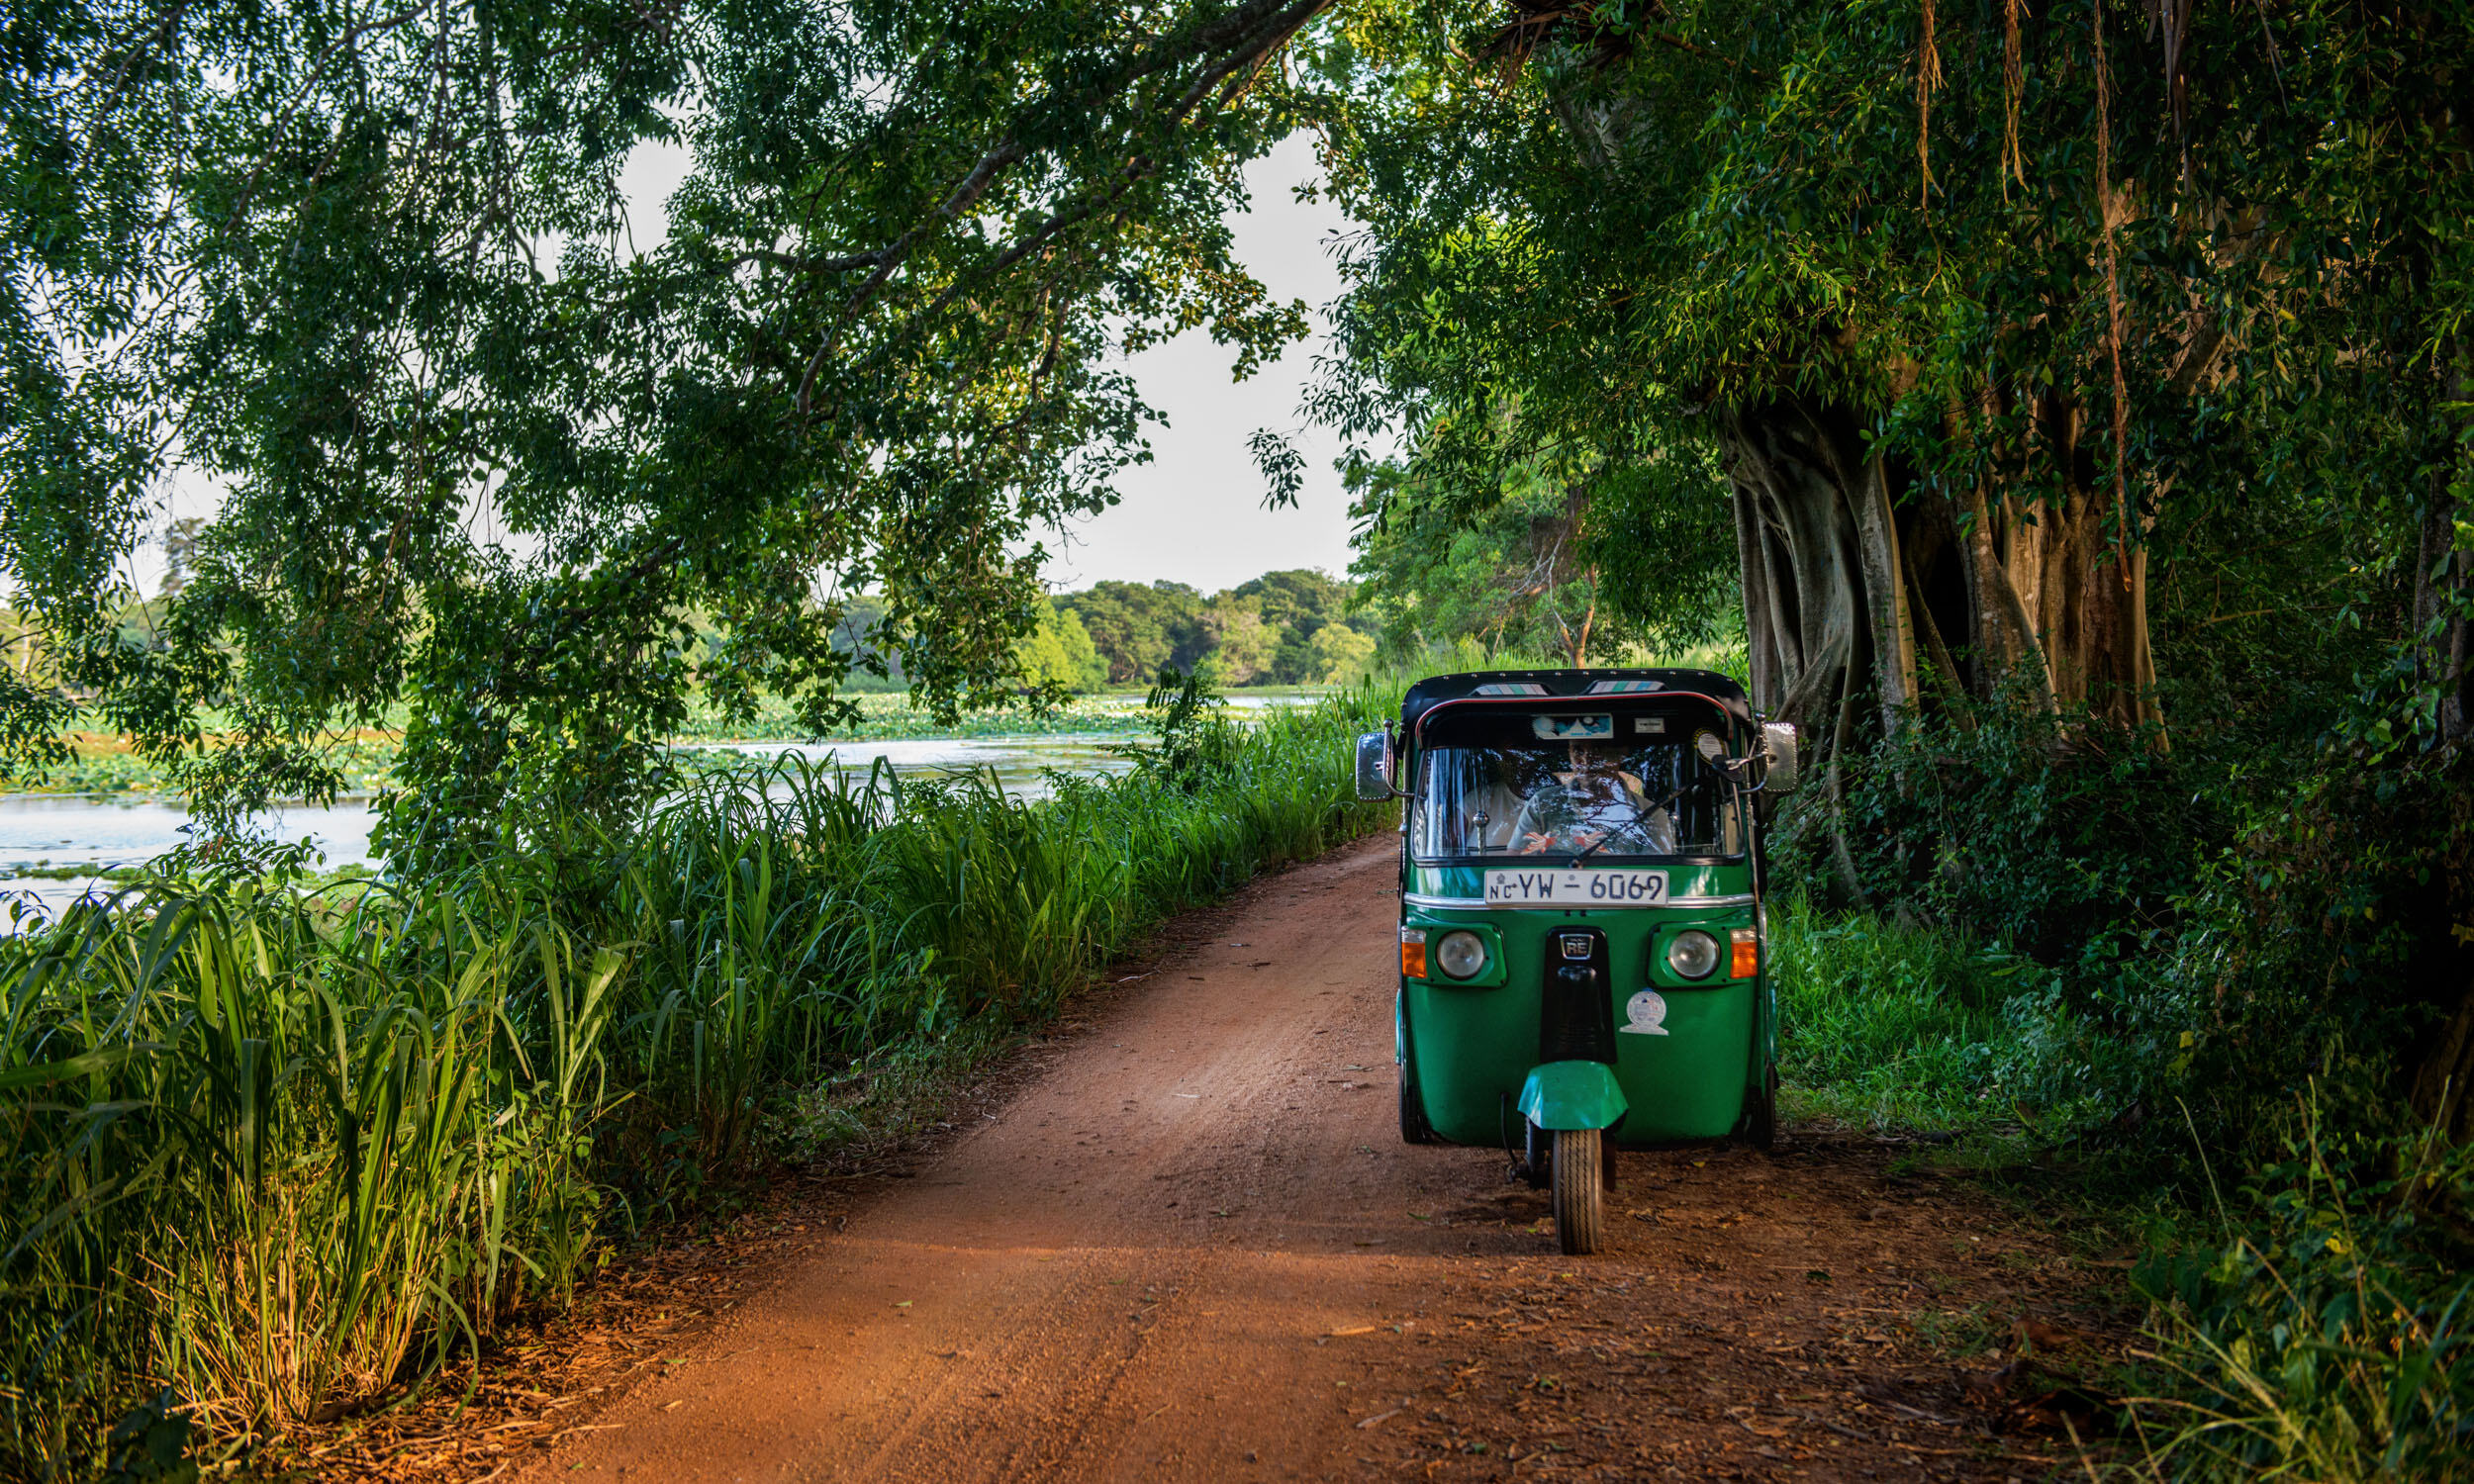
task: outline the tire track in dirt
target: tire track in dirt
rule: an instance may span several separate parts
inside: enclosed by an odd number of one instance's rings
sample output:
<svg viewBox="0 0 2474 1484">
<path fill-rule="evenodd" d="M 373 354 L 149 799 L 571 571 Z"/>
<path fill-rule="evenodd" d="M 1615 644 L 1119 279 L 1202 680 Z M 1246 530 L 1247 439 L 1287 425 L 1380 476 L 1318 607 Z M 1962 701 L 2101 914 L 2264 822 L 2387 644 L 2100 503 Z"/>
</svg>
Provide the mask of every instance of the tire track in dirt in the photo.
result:
<svg viewBox="0 0 2474 1484">
<path fill-rule="evenodd" d="M 2053 1310 L 2089 1287 L 2050 1242 L 1926 1176 L 1893 1173 L 1893 1152 L 1860 1140 L 1801 1138 L 1777 1159 L 1716 1148 L 1624 1156 L 1607 1255 L 1558 1256 L 1541 1195 L 1506 1184 L 1500 1153 L 1400 1144 L 1390 1071 L 1395 841 L 1381 837 L 1253 884 L 1130 994 L 1103 1009 L 1008 1105 L 776 1273 L 769 1284 L 531 1468 L 531 1479 L 992 1481 L 1391 1477 L 1998 1478 L 2041 1470 L 2051 1450 L 1990 1436 L 1969 1377 L 1917 1339 L 1915 1317 Z"/>
</svg>

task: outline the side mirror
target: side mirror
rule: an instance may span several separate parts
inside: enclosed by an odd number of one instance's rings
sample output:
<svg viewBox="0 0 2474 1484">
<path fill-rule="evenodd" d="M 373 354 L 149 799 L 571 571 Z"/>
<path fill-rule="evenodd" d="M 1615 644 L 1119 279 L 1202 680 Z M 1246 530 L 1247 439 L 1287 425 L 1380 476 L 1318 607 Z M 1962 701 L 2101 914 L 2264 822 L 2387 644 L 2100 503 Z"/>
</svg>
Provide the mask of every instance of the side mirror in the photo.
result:
<svg viewBox="0 0 2474 1484">
<path fill-rule="evenodd" d="M 1356 794 L 1362 800 L 1382 800 L 1395 796 L 1392 782 L 1393 761 L 1390 737 L 1387 732 L 1374 732 L 1359 736 L 1356 748 Z"/>
<path fill-rule="evenodd" d="M 1799 783 L 1798 736 L 1796 727 L 1788 723 L 1762 722 L 1761 729 L 1766 765 L 1762 791 L 1775 794 L 1787 794 L 1795 791 Z"/>
</svg>

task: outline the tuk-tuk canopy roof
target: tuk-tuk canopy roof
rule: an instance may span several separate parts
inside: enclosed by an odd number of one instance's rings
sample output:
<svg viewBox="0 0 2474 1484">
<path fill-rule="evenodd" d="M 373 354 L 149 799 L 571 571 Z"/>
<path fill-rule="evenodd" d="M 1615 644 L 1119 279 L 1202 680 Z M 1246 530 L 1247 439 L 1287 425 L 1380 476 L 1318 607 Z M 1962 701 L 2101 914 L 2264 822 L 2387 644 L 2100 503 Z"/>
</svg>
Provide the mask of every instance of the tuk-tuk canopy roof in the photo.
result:
<svg viewBox="0 0 2474 1484">
<path fill-rule="evenodd" d="M 1541 669 L 1475 672 L 1430 677 L 1416 683 L 1406 694 L 1400 715 L 1404 727 L 1413 730 L 1426 711 L 1443 702 L 1475 696 L 1510 701 L 1522 698 L 1567 703 L 1574 699 L 1645 699 L 1669 691 L 1706 696 L 1750 725 L 1753 719 L 1747 695 L 1736 682 L 1718 673 L 1695 669 Z"/>
</svg>

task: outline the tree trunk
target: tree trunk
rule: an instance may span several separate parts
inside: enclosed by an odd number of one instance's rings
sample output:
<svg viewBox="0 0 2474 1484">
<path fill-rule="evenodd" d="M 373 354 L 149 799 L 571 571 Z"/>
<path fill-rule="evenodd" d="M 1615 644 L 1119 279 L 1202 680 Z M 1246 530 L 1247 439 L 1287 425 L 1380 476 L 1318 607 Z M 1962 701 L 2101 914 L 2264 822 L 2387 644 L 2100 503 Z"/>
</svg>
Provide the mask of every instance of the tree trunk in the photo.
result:
<svg viewBox="0 0 2474 1484">
<path fill-rule="evenodd" d="M 1844 408 L 1795 398 L 1718 414 L 1717 428 L 1732 486 L 1755 705 L 1797 726 L 1816 739 L 1838 733 L 1841 700 L 1870 691 L 1882 735 L 1894 731 L 1929 702 L 1918 677 L 1920 633 L 1933 672 L 1980 699 L 2023 671 L 2046 703 L 2088 708 L 2099 718 L 2134 726 L 2159 722 L 2148 635 L 2145 553 L 2120 537 L 2113 507 L 2093 481 L 2072 481 L 2058 504 L 1970 490 L 1963 510 L 1866 447 L 1856 418 Z M 2046 430 L 2066 470 L 2075 460 L 2079 414 L 2064 406 L 2047 410 Z M 1945 636 L 1968 648 L 1962 662 Z"/>
<path fill-rule="evenodd" d="M 1913 697 L 1914 661 L 1898 571 L 1894 521 L 1881 463 L 1861 447 L 1853 422 L 1829 408 L 1786 400 L 1721 417 L 1720 435 L 1735 496 L 1755 706 L 1814 739 L 1829 813 L 1832 858 L 1850 899 L 1866 899 L 1845 833 L 1843 779 L 1858 695 L 1872 679 L 1882 702 L 1882 725 L 1893 729 Z M 1866 665 L 1881 656 L 1878 677 L 1867 677 Z"/>
<path fill-rule="evenodd" d="M 1757 707 L 1817 737 L 1835 724 L 1837 703 L 1851 688 L 1861 688 L 1882 606 L 1866 589 L 1866 575 L 1880 563 L 1861 554 L 1856 507 L 1867 462 L 1848 419 L 1797 400 L 1721 415 L 1720 437 L 1737 502 L 1740 559 L 1747 582 L 1748 631 L 1762 642 L 1752 662 Z"/>
</svg>

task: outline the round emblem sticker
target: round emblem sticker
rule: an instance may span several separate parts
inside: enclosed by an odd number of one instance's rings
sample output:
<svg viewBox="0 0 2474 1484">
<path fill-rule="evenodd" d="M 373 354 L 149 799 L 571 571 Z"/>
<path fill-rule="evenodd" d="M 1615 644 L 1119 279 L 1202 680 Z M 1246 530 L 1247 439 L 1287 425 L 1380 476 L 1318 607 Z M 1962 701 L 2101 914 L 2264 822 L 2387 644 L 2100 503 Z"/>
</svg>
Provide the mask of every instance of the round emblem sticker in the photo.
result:
<svg viewBox="0 0 2474 1484">
<path fill-rule="evenodd" d="M 1669 1034 L 1663 1024 L 1667 1011 L 1666 1002 L 1659 992 L 1645 988 L 1631 997 L 1626 1006 L 1627 1024 L 1619 1028 L 1624 1033 L 1665 1036 Z"/>
</svg>

